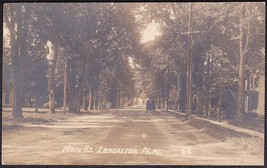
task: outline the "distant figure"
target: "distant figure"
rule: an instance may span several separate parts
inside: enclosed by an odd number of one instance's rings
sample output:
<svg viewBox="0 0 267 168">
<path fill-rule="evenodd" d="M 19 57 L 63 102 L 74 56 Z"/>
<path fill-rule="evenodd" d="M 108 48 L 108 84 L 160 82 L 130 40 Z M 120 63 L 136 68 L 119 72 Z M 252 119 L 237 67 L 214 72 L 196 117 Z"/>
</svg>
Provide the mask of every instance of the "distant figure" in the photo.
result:
<svg viewBox="0 0 267 168">
<path fill-rule="evenodd" d="M 34 99 L 30 99 L 29 105 L 30 105 L 31 108 L 34 104 Z"/>
<path fill-rule="evenodd" d="M 132 106 L 132 102 L 129 102 L 128 105 L 128 107 L 131 107 Z"/>
</svg>

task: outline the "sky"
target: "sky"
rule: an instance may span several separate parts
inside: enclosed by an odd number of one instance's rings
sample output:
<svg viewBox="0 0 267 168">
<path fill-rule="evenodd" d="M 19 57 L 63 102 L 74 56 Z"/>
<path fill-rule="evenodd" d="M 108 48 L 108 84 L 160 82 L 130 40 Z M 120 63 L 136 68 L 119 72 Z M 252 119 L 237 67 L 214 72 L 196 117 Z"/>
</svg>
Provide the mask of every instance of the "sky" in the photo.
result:
<svg viewBox="0 0 267 168">
<path fill-rule="evenodd" d="M 141 42 L 143 43 L 154 40 L 156 37 L 157 36 L 161 34 L 158 26 L 155 22 L 151 22 L 142 33 L 142 37 Z"/>
<path fill-rule="evenodd" d="M 53 50 L 51 41 L 47 41 L 46 46 L 44 47 L 48 47 L 49 52 L 48 53 L 46 57 L 48 60 L 52 60 L 53 58 Z"/>
</svg>

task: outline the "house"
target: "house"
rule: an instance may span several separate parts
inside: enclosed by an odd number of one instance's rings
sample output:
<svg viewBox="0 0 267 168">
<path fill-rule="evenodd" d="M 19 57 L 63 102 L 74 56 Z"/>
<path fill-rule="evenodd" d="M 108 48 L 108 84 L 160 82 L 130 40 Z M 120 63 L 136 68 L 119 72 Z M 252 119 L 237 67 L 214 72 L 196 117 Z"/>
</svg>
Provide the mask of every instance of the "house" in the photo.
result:
<svg viewBox="0 0 267 168">
<path fill-rule="evenodd" d="M 257 110 L 258 116 L 264 116 L 265 114 L 265 75 L 264 77 L 263 75 L 259 77 L 258 86 L 258 105 Z"/>
<path fill-rule="evenodd" d="M 259 117 L 263 117 L 265 114 L 265 75 L 255 75 L 245 81 L 245 90 L 246 94 L 245 105 L 246 105 L 245 110 L 247 113 L 256 113 Z"/>
</svg>

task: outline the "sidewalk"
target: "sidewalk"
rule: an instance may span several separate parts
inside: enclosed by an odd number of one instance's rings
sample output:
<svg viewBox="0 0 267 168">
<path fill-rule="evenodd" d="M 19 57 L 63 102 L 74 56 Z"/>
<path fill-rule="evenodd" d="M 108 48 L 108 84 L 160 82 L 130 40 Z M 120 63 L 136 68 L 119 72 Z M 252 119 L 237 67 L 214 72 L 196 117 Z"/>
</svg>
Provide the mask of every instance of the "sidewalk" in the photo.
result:
<svg viewBox="0 0 267 168">
<path fill-rule="evenodd" d="M 192 115 L 192 118 L 199 120 L 200 120 L 214 124 L 228 129 L 234 130 L 234 131 L 246 134 L 264 139 L 264 133 L 259 132 L 247 129 L 232 125 L 233 124 L 228 123 L 228 121 L 222 121 L 222 122 L 211 120 L 204 118 L 199 117 L 195 115 Z M 176 114 L 185 116 L 187 114 L 179 112 L 173 110 L 169 110 L 169 112 L 174 113 Z"/>
</svg>

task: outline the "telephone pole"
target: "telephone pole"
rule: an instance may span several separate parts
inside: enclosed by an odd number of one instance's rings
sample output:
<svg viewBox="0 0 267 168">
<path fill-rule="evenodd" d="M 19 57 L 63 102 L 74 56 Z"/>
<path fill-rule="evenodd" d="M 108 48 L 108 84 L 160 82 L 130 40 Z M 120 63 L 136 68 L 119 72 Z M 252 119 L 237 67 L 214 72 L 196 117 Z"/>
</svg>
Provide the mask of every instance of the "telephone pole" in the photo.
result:
<svg viewBox="0 0 267 168">
<path fill-rule="evenodd" d="M 188 32 L 180 33 L 183 34 L 187 34 L 188 36 L 188 49 L 187 66 L 187 108 L 186 115 L 189 120 L 191 118 L 192 108 L 192 45 L 192 34 L 195 33 L 201 33 L 201 31 L 192 31 L 192 3 L 190 3 L 189 11 L 188 26 Z"/>
<path fill-rule="evenodd" d="M 180 33 L 188 35 L 188 49 L 187 66 L 187 104 L 186 109 L 187 107 L 186 114 L 187 118 L 189 119 L 191 118 L 192 108 L 192 78 L 193 60 L 192 52 L 193 44 L 193 39 L 192 35 L 197 33 L 208 32 L 206 31 L 193 31 L 192 20 L 192 3 L 189 3 L 189 9 L 188 26 L 188 32 Z"/>
</svg>

